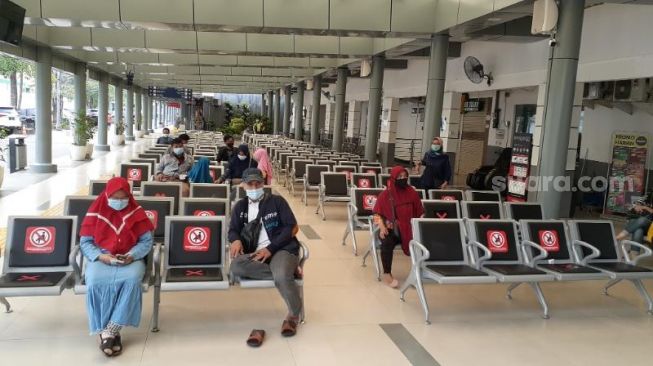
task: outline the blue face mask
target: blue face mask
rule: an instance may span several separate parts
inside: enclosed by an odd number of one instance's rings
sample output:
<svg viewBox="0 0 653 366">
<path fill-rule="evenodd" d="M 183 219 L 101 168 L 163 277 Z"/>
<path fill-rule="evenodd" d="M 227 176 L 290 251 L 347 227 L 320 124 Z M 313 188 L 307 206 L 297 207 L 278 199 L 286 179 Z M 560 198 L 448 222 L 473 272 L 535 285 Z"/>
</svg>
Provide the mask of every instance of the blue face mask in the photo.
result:
<svg viewBox="0 0 653 366">
<path fill-rule="evenodd" d="M 246 190 L 246 194 L 249 199 L 253 201 L 257 201 L 262 197 L 264 193 L 264 189 L 262 188 L 257 188 L 259 189 L 250 190 Z"/>
<path fill-rule="evenodd" d="M 120 199 L 108 198 L 108 206 L 117 211 L 120 211 L 126 208 L 130 200 L 126 199 Z"/>
<path fill-rule="evenodd" d="M 178 156 L 180 156 L 184 154 L 184 148 L 182 147 L 178 147 L 173 149 L 173 153 Z"/>
</svg>

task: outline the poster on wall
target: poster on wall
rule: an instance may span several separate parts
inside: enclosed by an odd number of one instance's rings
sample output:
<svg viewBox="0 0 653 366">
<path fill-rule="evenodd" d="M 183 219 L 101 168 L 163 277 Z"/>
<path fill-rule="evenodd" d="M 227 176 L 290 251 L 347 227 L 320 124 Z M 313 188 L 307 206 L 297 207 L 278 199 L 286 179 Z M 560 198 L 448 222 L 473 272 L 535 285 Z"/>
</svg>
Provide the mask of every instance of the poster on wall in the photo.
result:
<svg viewBox="0 0 653 366">
<path fill-rule="evenodd" d="M 650 139 L 650 135 L 642 133 L 624 132 L 614 132 L 612 138 L 612 155 L 608 179 L 608 192 L 604 212 L 608 214 L 626 214 L 630 209 L 632 204 L 639 199 L 645 194 L 647 175 L 646 177 L 648 157 L 650 148 L 649 143 Z"/>
<path fill-rule="evenodd" d="M 532 145 L 532 135 L 527 133 L 516 133 L 513 137 L 513 145 L 511 159 L 507 179 L 508 186 L 507 201 L 512 202 L 523 202 L 527 201 L 527 196 L 528 180 L 530 172 Z"/>
</svg>

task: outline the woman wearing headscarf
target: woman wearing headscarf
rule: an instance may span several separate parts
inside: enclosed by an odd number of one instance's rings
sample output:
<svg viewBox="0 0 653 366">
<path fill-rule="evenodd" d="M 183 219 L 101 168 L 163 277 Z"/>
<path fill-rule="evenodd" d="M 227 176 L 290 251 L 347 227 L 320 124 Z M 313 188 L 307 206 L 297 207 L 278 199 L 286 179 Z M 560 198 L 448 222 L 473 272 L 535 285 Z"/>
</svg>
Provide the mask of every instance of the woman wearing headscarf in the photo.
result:
<svg viewBox="0 0 653 366">
<path fill-rule="evenodd" d="M 421 162 L 416 163 L 418 170 L 422 165 L 425 168 L 420 179 L 420 188 L 427 190 L 432 189 L 445 189 L 451 179 L 451 167 L 448 155 L 442 152 L 442 139 L 439 137 L 435 137 L 432 142 L 431 149 L 427 152 L 425 154 Z"/>
<path fill-rule="evenodd" d="M 220 182 L 223 182 L 227 180 L 231 181 L 232 185 L 239 184 L 243 173 L 246 169 L 251 168 L 257 168 L 257 162 L 252 159 L 250 155 L 249 149 L 247 144 L 241 144 L 238 148 L 237 154 L 234 154 L 229 161 L 228 169 L 226 173 L 221 177 Z"/>
<path fill-rule="evenodd" d="M 201 157 L 193 166 L 191 170 L 189 171 L 188 176 L 188 181 L 191 183 L 214 183 L 214 181 L 210 174 L 209 163 L 210 163 L 209 159 L 205 157 Z"/>
<path fill-rule="evenodd" d="M 409 243 L 412 239 L 411 219 L 421 217 L 424 212 L 420 197 L 416 190 L 408 184 L 408 170 L 400 166 L 396 166 L 391 171 L 391 175 L 388 181 L 386 189 L 379 195 L 374 208 L 374 221 L 379 229 L 379 237 L 381 241 L 381 259 L 383 270 L 384 282 L 392 288 L 398 287 L 398 281 L 391 275 L 393 252 L 396 245 L 400 243 L 405 254 L 409 256 Z"/>
<path fill-rule="evenodd" d="M 122 347 L 120 331 L 125 326 L 137 327 L 140 323 L 142 302 L 142 291 L 141 282 L 146 269 L 144 260 L 152 248 L 153 242 L 152 231 L 154 227 L 144 210 L 136 202 L 130 191 L 130 185 L 124 178 L 116 177 L 108 181 L 106 188 L 92 204 L 83 221 L 80 232 L 80 245 L 82 253 L 87 261 L 85 274 L 87 309 L 91 334 L 99 334 L 101 351 L 107 356 L 115 356 L 122 352 Z"/>
<path fill-rule="evenodd" d="M 273 176 L 273 169 L 266 149 L 262 148 L 258 148 L 254 153 L 253 157 L 257 164 L 258 169 L 262 172 L 265 179 L 265 185 L 271 185 Z"/>
</svg>

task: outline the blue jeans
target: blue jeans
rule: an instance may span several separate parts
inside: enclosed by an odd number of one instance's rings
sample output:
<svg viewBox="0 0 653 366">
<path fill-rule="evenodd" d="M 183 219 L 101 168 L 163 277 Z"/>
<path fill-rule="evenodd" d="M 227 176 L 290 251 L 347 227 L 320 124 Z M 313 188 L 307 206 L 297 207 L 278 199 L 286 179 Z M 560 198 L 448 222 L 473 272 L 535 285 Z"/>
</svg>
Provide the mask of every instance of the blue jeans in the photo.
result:
<svg viewBox="0 0 653 366">
<path fill-rule="evenodd" d="M 629 220 L 625 226 L 624 230 L 631 234 L 632 238 L 632 241 L 642 244 L 644 243 L 644 238 L 648 229 L 652 222 L 648 216 L 640 216 L 640 217 Z M 633 248 L 632 250 L 639 252 L 639 248 Z"/>
</svg>

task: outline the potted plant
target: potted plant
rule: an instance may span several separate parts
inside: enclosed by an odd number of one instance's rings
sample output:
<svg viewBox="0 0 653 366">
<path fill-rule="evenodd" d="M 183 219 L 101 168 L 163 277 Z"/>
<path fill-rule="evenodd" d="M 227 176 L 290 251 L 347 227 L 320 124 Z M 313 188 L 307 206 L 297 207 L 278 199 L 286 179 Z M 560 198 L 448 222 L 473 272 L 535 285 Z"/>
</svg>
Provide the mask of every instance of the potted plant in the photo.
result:
<svg viewBox="0 0 653 366">
<path fill-rule="evenodd" d="M 86 147 L 89 125 L 88 125 L 85 113 L 81 113 L 76 116 L 74 121 L 73 136 L 73 143 L 71 149 L 71 159 L 74 161 L 79 161 L 86 160 L 87 152 Z"/>
<path fill-rule="evenodd" d="M 86 115 L 86 122 L 88 127 L 87 131 L 86 140 L 86 158 L 91 159 L 93 153 L 94 147 L 93 140 L 97 127 L 97 120 L 90 117 Z"/>
<path fill-rule="evenodd" d="M 125 130 L 125 126 L 124 121 L 121 119 L 115 123 L 114 124 L 114 131 L 115 133 L 112 139 L 112 143 L 115 147 L 116 146 L 124 145 L 125 141 L 125 137 L 124 134 Z"/>
</svg>

